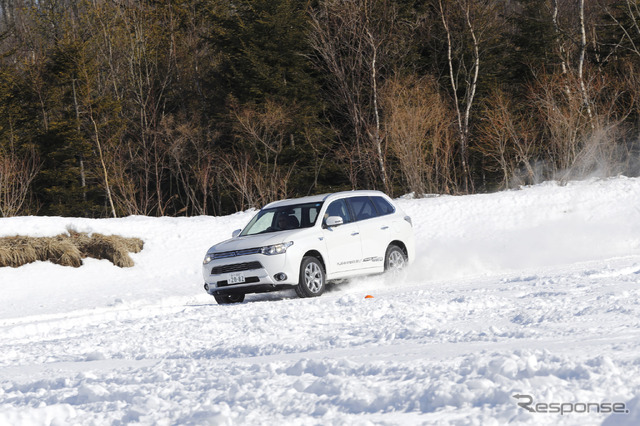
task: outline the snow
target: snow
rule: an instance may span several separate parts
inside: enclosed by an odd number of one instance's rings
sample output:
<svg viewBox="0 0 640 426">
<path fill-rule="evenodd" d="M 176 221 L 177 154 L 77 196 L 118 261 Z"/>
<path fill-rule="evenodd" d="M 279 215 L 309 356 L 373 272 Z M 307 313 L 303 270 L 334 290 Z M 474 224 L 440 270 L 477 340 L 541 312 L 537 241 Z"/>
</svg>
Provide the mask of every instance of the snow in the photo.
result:
<svg viewBox="0 0 640 426">
<path fill-rule="evenodd" d="M 104 260 L 86 259 L 79 269 L 41 262 L 0 270 L 0 425 L 207 424 L 378 425 L 415 424 L 640 424 L 640 179 L 620 177 L 561 185 L 553 182 L 495 194 L 398 199 L 400 205 L 413 219 L 418 254 L 415 263 L 400 280 L 378 275 L 332 286 L 321 298 L 298 299 L 293 291 L 248 296 L 243 304 L 220 306 L 202 290 L 201 261 L 208 248 L 248 222 L 254 210 L 223 217 L 94 219 L 47 217 L 0 218 L 0 235 L 52 236 L 71 230 L 143 238 L 144 250 L 132 256 L 137 266 L 121 269 Z M 528 412 L 514 395 L 530 395 L 534 404 L 563 404 L 563 413 Z M 625 413 L 596 412 L 606 403 L 624 403 Z"/>
</svg>

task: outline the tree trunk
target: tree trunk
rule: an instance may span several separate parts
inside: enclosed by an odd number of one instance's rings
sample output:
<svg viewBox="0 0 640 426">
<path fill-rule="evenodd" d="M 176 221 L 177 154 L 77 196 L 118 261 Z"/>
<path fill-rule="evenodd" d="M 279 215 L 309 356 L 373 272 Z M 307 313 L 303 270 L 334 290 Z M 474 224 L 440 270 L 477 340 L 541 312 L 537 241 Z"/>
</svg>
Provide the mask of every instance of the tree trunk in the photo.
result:
<svg viewBox="0 0 640 426">
<path fill-rule="evenodd" d="M 584 0 L 580 0 L 579 7 L 580 29 L 581 34 L 580 47 L 580 54 L 578 70 L 578 76 L 584 107 L 585 105 L 589 118 L 589 122 L 592 130 L 594 130 L 593 116 L 589 99 L 584 81 L 583 71 L 586 47 L 586 35 L 584 15 Z"/>
<path fill-rule="evenodd" d="M 382 143 L 380 135 L 380 119 L 378 103 L 377 72 L 377 46 L 374 38 L 370 31 L 367 28 L 367 32 L 373 53 L 371 64 L 371 70 L 373 102 L 375 121 L 375 130 L 374 135 L 371 136 L 375 147 L 381 174 L 381 178 L 386 192 L 389 192 L 389 188 L 387 180 L 385 163 L 382 148 Z"/>
</svg>

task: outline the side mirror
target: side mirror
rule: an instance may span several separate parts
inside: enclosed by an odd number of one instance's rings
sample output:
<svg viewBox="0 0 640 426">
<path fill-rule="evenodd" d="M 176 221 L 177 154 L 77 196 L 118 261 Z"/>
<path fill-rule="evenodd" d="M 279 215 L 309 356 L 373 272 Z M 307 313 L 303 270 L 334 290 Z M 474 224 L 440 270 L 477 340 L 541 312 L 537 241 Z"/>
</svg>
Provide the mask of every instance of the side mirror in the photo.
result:
<svg viewBox="0 0 640 426">
<path fill-rule="evenodd" d="M 232 238 L 234 238 L 238 236 L 241 232 L 243 230 L 239 229 L 237 229 L 232 232 Z"/>
<path fill-rule="evenodd" d="M 338 226 L 343 224 L 343 218 L 338 216 L 330 216 L 326 219 L 326 223 L 325 221 L 327 227 L 333 227 Z"/>
</svg>

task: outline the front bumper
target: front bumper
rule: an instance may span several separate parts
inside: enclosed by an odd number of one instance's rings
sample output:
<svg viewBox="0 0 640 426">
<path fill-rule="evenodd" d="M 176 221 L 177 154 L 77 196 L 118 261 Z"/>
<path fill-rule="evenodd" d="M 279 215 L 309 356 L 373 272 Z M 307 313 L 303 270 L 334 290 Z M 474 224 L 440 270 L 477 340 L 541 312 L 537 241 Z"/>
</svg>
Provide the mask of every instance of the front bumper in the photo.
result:
<svg viewBox="0 0 640 426">
<path fill-rule="evenodd" d="M 256 254 L 219 259 L 215 259 L 208 263 L 203 265 L 203 275 L 206 291 L 212 295 L 217 294 L 252 293 L 274 290 L 282 286 L 289 286 L 297 284 L 299 271 L 292 269 L 289 265 L 294 262 L 288 262 L 287 253 L 273 256 Z M 276 279 L 279 274 L 285 274 L 287 279 Z M 239 276 L 243 278 L 244 282 L 237 282 Z"/>
</svg>

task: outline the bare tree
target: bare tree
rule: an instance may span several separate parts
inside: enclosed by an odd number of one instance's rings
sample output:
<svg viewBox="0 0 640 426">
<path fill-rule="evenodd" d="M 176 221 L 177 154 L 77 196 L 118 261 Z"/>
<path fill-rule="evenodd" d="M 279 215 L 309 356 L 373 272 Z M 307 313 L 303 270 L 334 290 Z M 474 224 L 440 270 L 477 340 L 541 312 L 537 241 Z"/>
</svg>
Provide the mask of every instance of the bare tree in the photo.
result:
<svg viewBox="0 0 640 426">
<path fill-rule="evenodd" d="M 104 100 L 114 107 L 109 117 L 98 117 L 103 121 L 100 133 L 104 135 L 103 156 L 110 159 L 106 167 L 112 175 L 113 196 L 116 207 L 127 214 L 162 215 L 175 213 L 186 206 L 196 212 L 205 211 L 207 203 L 200 196 L 210 188 L 211 173 L 194 164 L 202 164 L 203 160 L 191 161 L 190 144 L 202 145 L 202 134 L 195 135 L 195 129 L 183 126 L 184 120 L 171 117 L 176 111 L 167 111 L 168 89 L 175 82 L 179 67 L 189 61 L 178 61 L 178 43 L 190 44 L 193 54 L 189 60 L 201 54 L 193 44 L 178 35 L 176 9 L 185 13 L 195 13 L 188 7 L 171 3 L 121 2 L 96 1 L 86 5 L 87 26 L 92 37 L 86 42 L 90 47 L 96 75 L 91 88 L 96 99 Z M 202 172 L 207 182 L 196 183 L 195 173 Z M 190 30 L 197 31 L 198 22 L 193 22 Z M 112 122 L 112 129 L 106 129 L 107 118 Z M 167 123 L 175 124 L 177 128 L 167 129 Z M 173 193 L 172 188 L 180 188 Z"/>
<path fill-rule="evenodd" d="M 382 92 L 385 115 L 384 126 L 385 134 L 392 152 L 398 160 L 400 168 L 410 190 L 418 197 L 429 192 L 449 192 L 455 181 L 452 168 L 453 148 L 449 130 L 451 126 L 451 113 L 448 106 L 438 92 L 437 82 L 431 78 L 419 78 L 409 76 L 404 78 L 398 77 L 388 80 Z"/>
<path fill-rule="evenodd" d="M 487 100 L 482 112 L 476 147 L 485 157 L 491 160 L 497 165 L 494 169 L 490 163 L 485 167 L 490 171 L 499 171 L 502 175 L 502 186 L 508 188 L 516 184 L 524 183 L 533 184 L 537 178 L 534 168 L 537 135 L 531 119 L 518 111 L 504 92 L 500 90 L 494 90 Z M 521 173 L 517 173 L 519 169 L 524 170 L 524 180 Z"/>
<path fill-rule="evenodd" d="M 579 0 L 579 9 L 580 43 L 580 50 L 578 68 L 578 77 L 583 103 L 589 118 L 589 122 L 592 132 L 595 128 L 593 121 L 593 115 L 591 107 L 591 103 L 584 80 L 584 67 L 586 48 L 587 44 L 586 39 L 584 0 Z"/>
<path fill-rule="evenodd" d="M 250 154 L 247 152 L 240 153 L 235 150 L 225 155 L 221 155 L 220 160 L 224 168 L 223 178 L 226 184 L 233 188 L 239 196 L 235 201 L 235 207 L 237 211 L 245 210 L 247 207 L 258 208 L 262 206 L 260 199 L 260 195 L 255 187 L 254 180 L 254 175 L 253 160 Z"/>
<path fill-rule="evenodd" d="M 269 202 L 289 196 L 289 182 L 295 166 L 285 167 L 280 164 L 280 156 L 290 133 L 291 115 L 287 109 L 275 102 L 268 100 L 261 106 L 235 106 L 232 111 L 237 139 L 233 153 L 223 157 L 223 162 L 226 173 L 224 178 L 227 183 L 236 189 L 241 196 L 240 206 L 259 207 Z"/>
<path fill-rule="evenodd" d="M 368 171 L 369 180 L 373 183 L 379 178 L 384 188 L 388 190 L 389 185 L 386 167 L 384 142 L 381 132 L 381 111 L 379 101 L 379 89 L 382 71 L 387 66 L 392 56 L 397 54 L 394 43 L 394 29 L 397 24 L 396 11 L 390 3 L 383 0 L 324 0 L 315 8 L 310 10 L 312 29 L 310 36 L 311 44 L 317 55 L 315 62 L 322 69 L 327 71 L 331 77 L 332 84 L 330 97 L 349 122 L 353 135 L 353 141 L 344 147 L 344 151 L 352 151 L 344 156 L 350 163 L 352 186 L 357 187 L 356 179 L 360 171 Z"/>
<path fill-rule="evenodd" d="M 612 8 L 610 4 L 603 4 L 602 9 L 611 20 L 617 27 L 621 34 L 620 40 L 612 46 L 610 46 L 610 51 L 605 60 L 606 61 L 611 57 L 623 53 L 631 53 L 640 59 L 640 47 L 637 41 L 640 36 L 640 6 L 637 1 L 629 0 L 624 0 L 623 7 Z M 620 2 L 614 2 L 613 5 L 618 6 Z"/>
<path fill-rule="evenodd" d="M 89 115 L 94 131 L 94 139 L 98 151 L 98 155 L 103 174 L 105 191 L 111 210 L 111 212 L 114 218 L 117 217 L 115 206 L 113 200 L 111 189 L 111 185 L 109 181 L 109 173 L 106 166 L 105 158 L 103 152 L 102 143 L 100 137 L 100 133 L 94 115 L 93 109 L 91 106 L 91 102 L 89 99 Z"/>
<path fill-rule="evenodd" d="M 488 28 L 482 20 L 489 10 L 491 3 L 484 4 L 470 0 L 457 0 L 444 4 L 442 0 L 438 0 L 439 11 L 446 38 L 448 71 L 456 115 L 456 120 L 460 151 L 460 159 L 462 168 L 463 188 L 466 193 L 474 188 L 469 167 L 469 153 L 470 121 L 476 94 L 480 69 L 480 46 L 482 42 L 482 35 Z M 471 52 L 469 63 L 465 63 L 465 58 L 463 46 L 465 36 L 469 37 Z M 456 19 L 463 24 L 458 23 L 458 33 L 455 34 L 450 21 Z M 459 53 L 454 58 L 454 51 Z M 461 15 L 456 14 L 461 11 Z"/>
<path fill-rule="evenodd" d="M 172 180 L 176 182 L 179 189 L 177 191 L 181 207 L 177 213 L 190 213 L 206 215 L 208 211 L 209 197 L 215 182 L 215 173 L 216 157 L 204 135 L 202 135 L 190 120 L 168 114 L 161 121 L 161 136 L 166 142 Z"/>
<path fill-rule="evenodd" d="M 562 180 L 583 177 L 597 170 L 606 174 L 606 170 L 618 170 L 617 163 L 621 162 L 618 137 L 621 133 L 622 125 L 630 113 L 631 104 L 622 108 L 619 101 L 623 88 L 606 84 L 607 78 L 585 80 L 586 89 L 595 101 L 591 102 L 592 116 L 587 113 L 581 89 L 581 82 L 577 76 L 569 74 L 568 78 L 561 75 L 541 75 L 532 89 L 531 102 L 537 110 L 544 130 L 550 157 L 553 163 L 553 177 Z M 562 89 L 568 85 L 568 92 Z"/>
<path fill-rule="evenodd" d="M 12 149 L 6 150 L 0 149 L 0 215 L 3 217 L 8 217 L 16 215 L 22 212 L 23 207 L 29 193 L 30 185 L 37 174 L 41 164 L 35 152 L 31 151 L 25 156 L 20 156 Z"/>
<path fill-rule="evenodd" d="M 556 42 L 558 51 L 558 55 L 560 59 L 561 63 L 561 68 L 563 75 L 566 75 L 568 71 L 566 52 L 562 39 L 560 27 L 558 20 L 559 10 L 558 0 L 552 0 L 552 21 L 554 29 Z"/>
<path fill-rule="evenodd" d="M 166 89 L 172 76 L 174 62 L 169 58 L 173 53 L 171 42 L 157 32 L 159 24 L 157 14 L 162 11 L 141 4 L 126 9 L 122 16 L 122 22 L 129 35 L 126 57 L 128 71 L 127 84 L 132 101 L 137 110 L 135 126 L 139 135 L 131 135 L 140 145 L 140 162 L 137 167 L 144 172 L 139 178 L 144 195 L 140 200 L 145 204 L 143 209 L 147 214 L 156 209 L 156 214 L 165 215 L 167 202 L 163 185 L 167 169 L 166 162 L 166 147 L 162 146 L 163 141 L 158 138 L 158 129 L 161 118 Z M 168 19 L 171 19 L 171 7 L 161 10 L 169 13 Z M 153 19 L 155 26 L 149 26 L 149 19 Z"/>
</svg>

